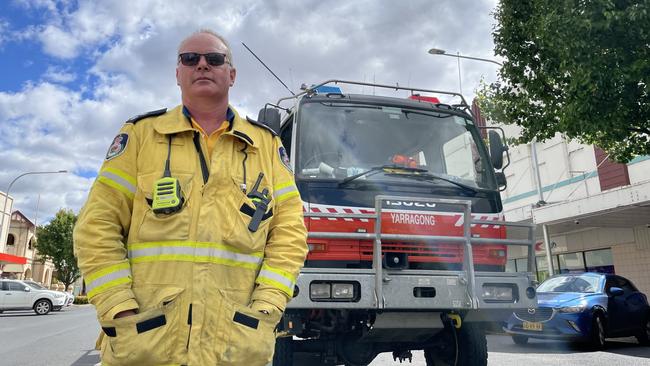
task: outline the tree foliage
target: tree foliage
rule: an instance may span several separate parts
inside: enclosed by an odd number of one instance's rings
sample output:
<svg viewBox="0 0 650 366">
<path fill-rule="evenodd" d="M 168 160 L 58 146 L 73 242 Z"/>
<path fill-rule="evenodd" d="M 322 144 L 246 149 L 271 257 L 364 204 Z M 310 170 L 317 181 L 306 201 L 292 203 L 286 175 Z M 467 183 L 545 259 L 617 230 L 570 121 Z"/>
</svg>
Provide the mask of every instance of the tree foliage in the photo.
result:
<svg viewBox="0 0 650 366">
<path fill-rule="evenodd" d="M 496 54 L 506 59 L 499 73 L 499 81 L 490 85 L 483 85 L 478 97 L 483 111 L 493 121 L 521 126 L 523 130 L 519 142 L 527 142 L 535 138 L 542 141 L 560 133 L 585 143 L 598 145 L 609 153 L 610 157 L 621 162 L 627 162 L 635 156 L 650 154 L 650 16 L 650 0 L 501 0 L 495 12 L 497 23 L 493 32 Z"/>
<path fill-rule="evenodd" d="M 39 226 L 37 230 L 37 237 L 36 248 L 43 259 L 48 259 L 52 261 L 55 267 L 56 273 L 56 278 L 67 287 L 80 277 L 80 272 L 75 258 L 73 252 L 73 230 L 77 217 L 71 210 L 60 209 L 56 214 L 55 218 L 48 224 L 44 226 Z"/>
</svg>

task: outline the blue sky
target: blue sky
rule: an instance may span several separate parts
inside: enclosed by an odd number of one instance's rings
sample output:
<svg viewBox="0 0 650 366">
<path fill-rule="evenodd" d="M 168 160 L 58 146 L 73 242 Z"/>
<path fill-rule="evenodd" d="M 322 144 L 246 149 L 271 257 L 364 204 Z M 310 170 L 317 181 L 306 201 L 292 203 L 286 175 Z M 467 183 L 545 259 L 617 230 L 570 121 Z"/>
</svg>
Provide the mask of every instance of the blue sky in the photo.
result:
<svg viewBox="0 0 650 366">
<path fill-rule="evenodd" d="M 399 2 L 387 0 L 333 1 L 324 2 L 315 0 L 241 1 L 195 0 L 191 2 L 164 0 L 9 0 L 0 2 L 0 113 L 0 190 L 4 191 L 12 179 L 25 171 L 69 170 L 69 174 L 33 175 L 21 179 L 11 190 L 15 207 L 31 218 L 35 215 L 36 202 L 40 194 L 39 218 L 51 218 L 60 207 L 78 211 L 85 199 L 108 146 L 124 121 L 130 117 L 151 110 L 178 105 L 180 98 L 174 75 L 177 45 L 184 37 L 201 28 L 211 28 L 230 40 L 238 75 L 230 103 L 243 115 L 255 116 L 264 103 L 283 97 L 288 93 L 240 44 L 245 41 L 294 91 L 303 83 L 312 84 L 335 78 L 448 90 L 458 91 L 458 69 L 454 58 L 429 56 L 427 50 L 433 47 L 480 57 L 493 57 L 491 32 L 494 21 L 491 14 L 497 0 L 418 0 Z M 494 81 L 497 69 L 491 64 L 462 62 L 463 94 L 470 101 L 481 78 Z"/>
</svg>

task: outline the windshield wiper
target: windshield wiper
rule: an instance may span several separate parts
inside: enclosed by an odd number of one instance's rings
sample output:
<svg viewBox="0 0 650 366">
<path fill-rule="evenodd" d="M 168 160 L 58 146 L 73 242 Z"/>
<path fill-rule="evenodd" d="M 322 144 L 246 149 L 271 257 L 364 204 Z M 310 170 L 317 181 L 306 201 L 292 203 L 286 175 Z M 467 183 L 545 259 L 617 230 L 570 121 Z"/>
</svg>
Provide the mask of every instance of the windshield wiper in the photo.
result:
<svg viewBox="0 0 650 366">
<path fill-rule="evenodd" d="M 474 193 L 489 192 L 489 190 L 475 187 L 456 181 L 452 179 L 448 178 L 429 172 L 425 170 L 424 173 L 404 174 L 398 173 L 395 175 L 404 176 L 410 178 L 429 181 L 432 180 L 441 180 L 452 184 L 464 189 L 465 190 Z"/>
<path fill-rule="evenodd" d="M 371 176 L 387 169 L 399 170 L 411 173 L 424 173 L 428 172 L 426 169 L 407 167 L 396 165 L 386 164 L 388 165 L 384 165 L 370 168 L 370 169 L 352 176 L 346 178 L 341 181 L 338 185 L 339 189 L 340 188 L 346 185 L 350 182 L 364 176 Z"/>
</svg>

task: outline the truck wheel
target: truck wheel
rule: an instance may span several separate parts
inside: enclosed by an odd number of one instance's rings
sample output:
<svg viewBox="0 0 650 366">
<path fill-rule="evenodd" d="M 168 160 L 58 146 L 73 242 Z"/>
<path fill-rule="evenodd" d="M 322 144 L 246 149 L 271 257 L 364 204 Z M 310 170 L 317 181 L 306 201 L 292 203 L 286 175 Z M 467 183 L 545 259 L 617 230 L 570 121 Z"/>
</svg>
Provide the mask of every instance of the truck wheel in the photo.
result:
<svg viewBox="0 0 650 366">
<path fill-rule="evenodd" d="M 527 336 L 517 335 L 513 335 L 512 338 L 513 342 L 518 345 L 523 345 L 527 344 L 529 339 Z"/>
<path fill-rule="evenodd" d="M 292 337 L 284 337 L 276 339 L 275 350 L 272 365 L 275 366 L 293 366 L 293 341 Z"/>
<path fill-rule="evenodd" d="M 455 329 L 456 333 L 457 343 L 451 331 L 445 331 L 445 342 L 446 344 L 444 348 L 436 347 L 425 348 L 424 353 L 427 366 L 487 366 L 487 342 L 484 329 L 478 324 L 474 323 L 464 323 L 460 329 Z M 458 358 L 456 363 L 456 353 Z"/>
<path fill-rule="evenodd" d="M 33 309 L 37 315 L 44 315 L 48 314 L 51 310 L 52 306 L 49 300 L 43 299 L 41 299 L 36 302 L 33 308 Z"/>
</svg>

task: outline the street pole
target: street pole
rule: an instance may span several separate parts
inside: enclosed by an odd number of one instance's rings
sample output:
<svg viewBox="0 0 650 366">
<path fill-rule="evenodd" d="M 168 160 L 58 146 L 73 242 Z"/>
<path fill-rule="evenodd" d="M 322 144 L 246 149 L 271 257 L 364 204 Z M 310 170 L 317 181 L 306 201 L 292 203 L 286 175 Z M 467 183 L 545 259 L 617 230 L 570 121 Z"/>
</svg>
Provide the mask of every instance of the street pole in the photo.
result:
<svg viewBox="0 0 650 366">
<path fill-rule="evenodd" d="M 461 95 L 463 94 L 461 76 L 461 70 L 460 57 L 461 59 L 459 52 L 457 52 L 457 63 L 458 73 L 459 87 L 459 91 Z"/>
<path fill-rule="evenodd" d="M 2 248 L 4 248 L 8 235 L 11 224 L 11 211 L 13 204 L 13 199 L 9 208 L 9 213 L 7 213 L 7 204 L 9 200 L 9 194 L 12 187 L 15 182 L 20 178 L 27 175 L 46 174 L 56 174 L 67 173 L 67 170 L 60 170 L 58 171 L 35 171 L 23 173 L 18 176 L 12 180 L 5 192 L 5 198 L 3 206 L 2 219 L 0 223 L 2 225 L 1 230 L 1 240 Z M 9 219 L 6 226 L 4 224 L 5 216 L 8 215 Z"/>
</svg>

